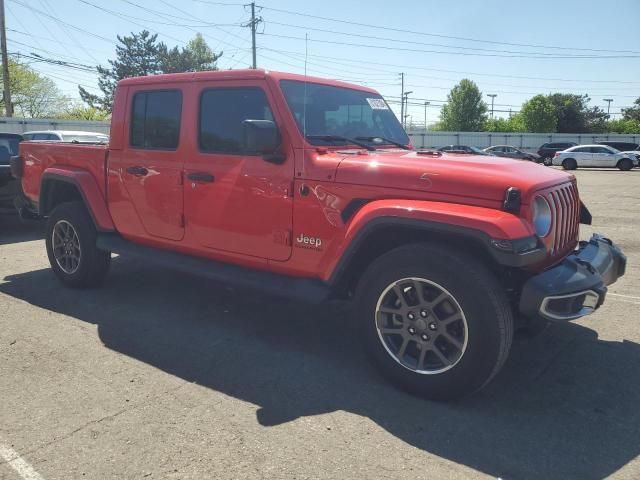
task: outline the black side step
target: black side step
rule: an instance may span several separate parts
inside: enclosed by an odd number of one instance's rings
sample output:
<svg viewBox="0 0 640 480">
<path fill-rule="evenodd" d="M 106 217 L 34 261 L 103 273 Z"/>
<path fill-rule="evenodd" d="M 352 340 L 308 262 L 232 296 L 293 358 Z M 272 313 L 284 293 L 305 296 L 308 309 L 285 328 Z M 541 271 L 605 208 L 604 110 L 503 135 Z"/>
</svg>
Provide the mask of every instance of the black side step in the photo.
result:
<svg viewBox="0 0 640 480">
<path fill-rule="evenodd" d="M 202 258 L 169 251 L 157 248 L 139 245 L 124 239 L 119 235 L 114 233 L 99 233 L 97 239 L 97 248 L 119 254 L 137 257 L 160 265 L 213 279 L 217 281 L 244 286 L 278 296 L 291 298 L 312 303 L 320 303 L 328 297 L 329 289 L 325 283 L 319 280 L 290 277 L 269 272 L 255 270 Z"/>
</svg>

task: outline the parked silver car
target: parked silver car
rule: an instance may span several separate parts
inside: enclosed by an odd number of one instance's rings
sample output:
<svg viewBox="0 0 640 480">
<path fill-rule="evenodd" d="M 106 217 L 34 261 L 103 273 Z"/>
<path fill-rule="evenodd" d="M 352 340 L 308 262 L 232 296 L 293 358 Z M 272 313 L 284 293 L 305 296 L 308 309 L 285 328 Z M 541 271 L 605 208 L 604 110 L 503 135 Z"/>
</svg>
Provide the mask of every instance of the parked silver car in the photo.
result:
<svg viewBox="0 0 640 480">
<path fill-rule="evenodd" d="M 25 132 L 22 136 L 25 141 L 55 141 L 73 143 L 108 143 L 109 139 L 108 135 L 102 133 L 82 131 L 50 130 L 44 130 L 42 131 L 33 131 Z"/>
</svg>

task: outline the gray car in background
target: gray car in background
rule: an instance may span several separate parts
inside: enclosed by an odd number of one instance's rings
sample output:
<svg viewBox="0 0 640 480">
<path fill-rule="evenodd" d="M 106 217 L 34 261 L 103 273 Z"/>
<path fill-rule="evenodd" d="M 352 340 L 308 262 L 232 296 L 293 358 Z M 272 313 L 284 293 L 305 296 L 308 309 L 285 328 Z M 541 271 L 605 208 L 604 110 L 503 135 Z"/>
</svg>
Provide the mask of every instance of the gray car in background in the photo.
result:
<svg viewBox="0 0 640 480">
<path fill-rule="evenodd" d="M 537 154 L 524 152 L 515 147 L 507 145 L 498 145 L 494 146 L 491 146 L 484 149 L 485 152 L 498 156 L 511 158 L 531 161 L 538 162 L 540 161 L 540 157 Z"/>
</svg>

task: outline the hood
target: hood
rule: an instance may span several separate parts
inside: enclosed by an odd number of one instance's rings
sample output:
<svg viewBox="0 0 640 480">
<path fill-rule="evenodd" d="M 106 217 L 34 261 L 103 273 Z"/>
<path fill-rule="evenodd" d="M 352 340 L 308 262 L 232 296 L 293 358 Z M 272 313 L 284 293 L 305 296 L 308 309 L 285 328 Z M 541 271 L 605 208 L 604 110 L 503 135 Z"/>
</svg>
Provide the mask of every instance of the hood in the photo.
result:
<svg viewBox="0 0 640 480">
<path fill-rule="evenodd" d="M 364 155 L 345 155 L 337 167 L 335 182 L 381 187 L 405 189 L 499 201 L 503 200 L 506 188 L 517 187 L 522 193 L 522 197 L 525 202 L 533 192 L 543 188 L 573 180 L 573 175 L 534 162 L 503 157 L 444 153 L 440 156 L 424 155 L 415 151 L 380 150 Z"/>
</svg>

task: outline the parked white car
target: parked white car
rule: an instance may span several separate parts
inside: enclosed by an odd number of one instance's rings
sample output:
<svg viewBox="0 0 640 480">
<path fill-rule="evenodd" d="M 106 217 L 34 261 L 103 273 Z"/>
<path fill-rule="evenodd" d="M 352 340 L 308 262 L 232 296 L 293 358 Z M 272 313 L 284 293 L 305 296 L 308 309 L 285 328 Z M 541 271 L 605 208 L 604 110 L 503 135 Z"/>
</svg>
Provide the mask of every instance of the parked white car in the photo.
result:
<svg viewBox="0 0 640 480">
<path fill-rule="evenodd" d="M 44 131 L 33 131 L 25 132 L 22 136 L 25 141 L 53 141 L 73 143 L 108 143 L 109 137 L 108 135 L 102 133 L 82 131 L 50 130 L 46 130 Z"/>
<path fill-rule="evenodd" d="M 614 167 L 624 171 L 629 170 L 638 165 L 638 161 L 635 155 L 620 152 L 613 148 L 603 145 L 581 145 L 572 147 L 560 152 L 555 153 L 552 163 L 555 166 L 561 166 L 566 170 L 573 170 L 580 167 Z"/>
</svg>

